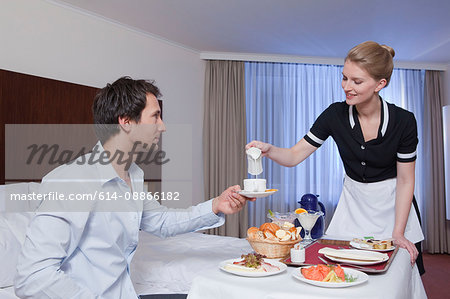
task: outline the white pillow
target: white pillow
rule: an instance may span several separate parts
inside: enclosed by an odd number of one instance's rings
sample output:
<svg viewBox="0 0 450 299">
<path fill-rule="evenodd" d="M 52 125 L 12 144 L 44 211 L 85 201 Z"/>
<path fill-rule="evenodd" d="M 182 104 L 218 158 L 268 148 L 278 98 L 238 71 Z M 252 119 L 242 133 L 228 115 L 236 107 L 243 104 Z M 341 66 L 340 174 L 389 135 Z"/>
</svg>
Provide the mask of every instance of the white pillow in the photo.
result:
<svg viewBox="0 0 450 299">
<path fill-rule="evenodd" d="M 0 282 L 0 288 L 12 286 L 15 273 L 16 273 L 16 267 L 18 256 L 21 250 L 21 245 L 9 228 L 4 219 L 0 216 Z"/>
<path fill-rule="evenodd" d="M 21 251 L 21 246 L 25 240 L 26 232 L 31 219 L 34 217 L 34 212 L 40 202 L 30 201 L 24 202 L 26 211 L 32 211 L 30 212 L 5 212 L 6 193 L 27 193 L 38 192 L 39 184 L 37 183 L 20 183 L 7 185 L 8 190 L 5 193 L 5 185 L 0 186 L 0 288 L 7 287 L 13 285 L 13 281 L 16 271 L 16 266 L 18 257 Z"/>
<path fill-rule="evenodd" d="M 17 207 L 19 211 L 6 211 L 5 213 L 1 213 L 0 217 L 4 219 L 6 224 L 17 239 L 22 245 L 24 242 L 28 226 L 31 220 L 35 216 L 35 211 L 40 203 L 40 201 L 34 201 L 30 200 L 28 201 L 24 201 L 18 202 Z M 5 195 L 6 196 L 13 193 L 18 194 L 29 194 L 34 192 L 38 194 L 39 185 L 41 184 L 35 183 L 18 183 L 16 184 L 9 184 L 4 186 L 0 186 L 0 201 L 6 201 Z"/>
</svg>

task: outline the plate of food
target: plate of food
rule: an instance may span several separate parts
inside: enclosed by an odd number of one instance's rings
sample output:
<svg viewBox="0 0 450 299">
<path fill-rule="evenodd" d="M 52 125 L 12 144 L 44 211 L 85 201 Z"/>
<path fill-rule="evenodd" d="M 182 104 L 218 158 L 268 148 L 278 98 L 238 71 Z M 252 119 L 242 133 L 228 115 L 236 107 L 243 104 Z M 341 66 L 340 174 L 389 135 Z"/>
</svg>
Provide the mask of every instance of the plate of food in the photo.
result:
<svg viewBox="0 0 450 299">
<path fill-rule="evenodd" d="M 354 238 L 350 243 L 351 246 L 357 249 L 368 250 L 372 251 L 385 252 L 391 251 L 395 249 L 395 247 L 391 239 L 379 240 L 377 240 L 372 237 L 365 237 L 363 238 Z"/>
<path fill-rule="evenodd" d="M 339 288 L 355 286 L 364 283 L 369 279 L 368 275 L 360 271 L 353 269 L 342 267 L 338 265 L 330 265 L 318 264 L 320 265 L 302 267 L 295 269 L 292 273 L 293 277 L 299 280 L 312 285 L 329 288 Z"/>
<path fill-rule="evenodd" d="M 256 192 L 252 191 L 248 191 L 242 190 L 238 192 L 241 195 L 251 198 L 261 198 L 269 196 L 277 192 L 279 190 L 277 189 L 267 189 L 264 191 Z"/>
<path fill-rule="evenodd" d="M 265 259 L 263 255 L 251 253 L 246 255 L 242 255 L 241 258 L 235 259 L 231 259 L 223 261 L 219 264 L 219 268 L 224 271 L 236 275 L 250 277 L 261 277 L 279 274 L 287 269 L 287 265 L 276 260 Z"/>
<path fill-rule="evenodd" d="M 318 253 L 323 255 L 330 260 L 337 262 L 350 264 L 357 265 L 373 265 L 385 262 L 389 259 L 389 256 L 385 253 L 355 249 L 337 249 L 325 247 L 320 249 Z"/>
</svg>

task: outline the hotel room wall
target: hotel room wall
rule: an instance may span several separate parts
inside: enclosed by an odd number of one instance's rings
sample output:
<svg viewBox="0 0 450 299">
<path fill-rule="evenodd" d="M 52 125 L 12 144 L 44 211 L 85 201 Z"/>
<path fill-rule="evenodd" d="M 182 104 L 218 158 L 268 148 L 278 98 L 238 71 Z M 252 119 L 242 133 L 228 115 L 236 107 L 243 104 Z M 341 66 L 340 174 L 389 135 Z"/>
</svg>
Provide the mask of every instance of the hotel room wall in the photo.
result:
<svg viewBox="0 0 450 299">
<path fill-rule="evenodd" d="M 2 0 L 0 12 L 0 36 L 2 37 L 0 49 L 0 69 L 7 70 L 96 87 L 101 87 L 125 74 L 135 78 L 155 79 L 163 94 L 164 110 L 164 121 L 169 124 L 184 124 L 192 134 L 192 168 L 180 165 L 177 175 L 180 180 L 193 180 L 185 190 L 192 189 L 187 199 L 195 203 L 203 200 L 202 143 L 203 95 L 205 62 L 200 59 L 198 52 L 183 47 L 123 26 L 119 24 L 50 1 Z M 163 168 L 162 181 L 171 181 L 171 174 L 167 173 Z"/>
</svg>

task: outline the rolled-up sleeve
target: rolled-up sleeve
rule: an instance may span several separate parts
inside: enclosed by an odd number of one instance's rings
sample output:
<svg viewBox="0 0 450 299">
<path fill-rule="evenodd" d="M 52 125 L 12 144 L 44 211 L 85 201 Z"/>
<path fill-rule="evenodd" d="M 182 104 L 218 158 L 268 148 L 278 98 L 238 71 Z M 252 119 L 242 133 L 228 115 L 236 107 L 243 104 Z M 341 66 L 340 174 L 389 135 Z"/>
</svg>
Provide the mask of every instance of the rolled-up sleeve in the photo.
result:
<svg viewBox="0 0 450 299">
<path fill-rule="evenodd" d="M 212 199 L 210 200 L 187 209 L 170 209 L 161 205 L 157 202 L 153 201 L 148 202 L 144 205 L 144 209 L 141 224 L 141 229 L 145 231 L 161 237 L 168 237 L 178 234 L 213 228 L 221 226 L 225 223 L 225 216 L 222 214 L 217 215 L 212 212 Z"/>
</svg>

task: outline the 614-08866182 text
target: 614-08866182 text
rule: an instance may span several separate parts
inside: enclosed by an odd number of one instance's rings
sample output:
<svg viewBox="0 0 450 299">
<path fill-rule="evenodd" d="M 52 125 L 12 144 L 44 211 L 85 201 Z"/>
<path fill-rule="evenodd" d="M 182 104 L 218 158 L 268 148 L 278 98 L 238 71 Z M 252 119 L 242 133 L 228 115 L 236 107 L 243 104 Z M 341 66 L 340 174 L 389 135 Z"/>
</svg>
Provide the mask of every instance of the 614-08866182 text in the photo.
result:
<svg viewBox="0 0 450 299">
<path fill-rule="evenodd" d="M 126 193 L 125 194 L 125 199 L 128 200 L 155 200 L 168 201 L 172 200 L 177 201 L 179 200 L 180 193 L 178 192 L 128 192 Z"/>
<path fill-rule="evenodd" d="M 102 200 L 119 200 L 121 199 L 138 201 L 139 200 L 143 201 L 148 200 L 174 201 L 178 201 L 180 196 L 180 192 L 127 192 L 122 195 L 115 192 L 100 192 L 93 197 Z"/>
</svg>

